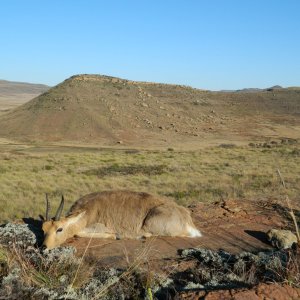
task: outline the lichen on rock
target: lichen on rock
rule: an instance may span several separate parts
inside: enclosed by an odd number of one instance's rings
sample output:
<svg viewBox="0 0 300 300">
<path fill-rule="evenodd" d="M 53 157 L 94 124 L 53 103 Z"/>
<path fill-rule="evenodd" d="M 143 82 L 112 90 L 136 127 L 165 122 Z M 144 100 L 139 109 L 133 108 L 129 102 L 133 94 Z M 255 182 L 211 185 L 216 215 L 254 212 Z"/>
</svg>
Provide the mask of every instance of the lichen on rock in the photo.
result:
<svg viewBox="0 0 300 300">
<path fill-rule="evenodd" d="M 188 270 L 181 274 L 177 274 L 177 283 L 182 286 L 183 290 L 194 284 L 202 284 L 205 289 L 223 288 L 254 285 L 263 279 L 274 280 L 279 273 L 286 268 L 288 261 L 288 253 L 281 251 L 267 251 L 255 253 L 245 252 L 236 255 L 223 251 L 224 250 L 215 251 L 199 248 L 181 250 L 181 256 L 186 259 L 196 259 L 198 262 L 196 267 Z"/>
<path fill-rule="evenodd" d="M 297 236 L 289 230 L 282 230 L 272 229 L 267 232 L 267 236 L 270 243 L 275 247 L 279 249 L 286 249 L 290 248 L 295 244 L 297 243 Z"/>
<path fill-rule="evenodd" d="M 34 246 L 37 242 L 36 235 L 29 229 L 29 225 L 25 224 L 19 224 L 9 223 L 4 226 L 0 228 L 0 242 L 2 245 L 6 245 L 8 246 L 14 244 L 23 248 L 27 248 L 30 246 Z"/>
</svg>

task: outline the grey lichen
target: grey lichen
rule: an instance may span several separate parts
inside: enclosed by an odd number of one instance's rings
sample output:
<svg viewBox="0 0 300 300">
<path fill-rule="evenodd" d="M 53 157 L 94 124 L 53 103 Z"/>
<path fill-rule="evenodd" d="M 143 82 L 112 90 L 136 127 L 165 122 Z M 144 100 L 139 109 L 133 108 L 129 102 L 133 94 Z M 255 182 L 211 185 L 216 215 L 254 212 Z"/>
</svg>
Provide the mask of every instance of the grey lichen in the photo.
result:
<svg viewBox="0 0 300 300">
<path fill-rule="evenodd" d="M 80 260 L 75 256 L 76 250 L 77 249 L 71 246 L 67 246 L 65 247 L 59 247 L 49 250 L 47 249 L 43 251 L 43 260 L 47 262 L 46 263 L 50 264 L 54 263 L 59 264 L 71 262 L 75 264 L 79 264 Z"/>
<path fill-rule="evenodd" d="M 151 289 L 154 294 L 158 294 L 162 293 L 163 290 L 167 290 L 174 287 L 174 280 L 168 277 L 162 276 L 158 274 L 155 274 L 154 282 L 153 283 L 151 287 Z"/>
<path fill-rule="evenodd" d="M 49 289 L 45 287 L 41 287 L 43 288 L 36 289 L 33 293 L 33 295 L 32 295 L 34 299 L 48 299 L 50 300 L 59 299 L 59 294 L 55 291 Z"/>
<path fill-rule="evenodd" d="M 200 289 L 204 289 L 204 286 L 201 284 L 192 282 L 188 282 L 187 285 L 182 289 L 187 290 Z"/>
<path fill-rule="evenodd" d="M 93 277 L 89 282 L 78 291 L 78 295 L 83 299 L 91 299 L 96 298 L 101 296 L 101 299 L 123 299 L 123 292 L 115 288 L 111 289 L 119 280 L 122 273 L 121 271 L 114 268 L 111 268 L 107 270 L 103 270 L 99 269 L 94 272 Z"/>
<path fill-rule="evenodd" d="M 3 277 L 2 282 L 2 286 L 5 287 L 16 285 L 19 281 L 21 274 L 21 269 L 19 268 L 13 268 L 9 274 L 7 276 Z"/>
<path fill-rule="evenodd" d="M 4 226 L 0 228 L 0 243 L 3 245 L 10 245 L 14 244 L 21 247 L 26 248 L 30 246 L 34 246 L 37 242 L 35 234 L 30 230 L 27 224 L 19 224 L 9 223 Z"/>
<path fill-rule="evenodd" d="M 16 267 L 14 267 L 7 276 L 3 277 L 2 280 L 0 288 L 0 298 L 3 299 L 27 299 L 29 295 L 31 295 L 34 289 L 33 287 L 25 285 L 22 279 L 21 269 Z"/>
<path fill-rule="evenodd" d="M 189 270 L 177 277 L 177 283 L 181 284 L 182 288 L 186 289 L 194 284 L 191 283 L 203 285 L 205 289 L 240 286 L 245 286 L 254 284 L 263 279 L 274 280 L 279 273 L 287 267 L 288 259 L 288 253 L 281 251 L 270 251 L 260 252 L 256 254 L 248 252 L 243 252 L 237 255 L 230 254 L 222 250 L 218 251 L 213 251 L 200 248 L 194 248 L 192 249 L 186 249 L 181 252 L 181 256 L 186 259 L 196 259 L 198 263 L 197 267 Z"/>
</svg>

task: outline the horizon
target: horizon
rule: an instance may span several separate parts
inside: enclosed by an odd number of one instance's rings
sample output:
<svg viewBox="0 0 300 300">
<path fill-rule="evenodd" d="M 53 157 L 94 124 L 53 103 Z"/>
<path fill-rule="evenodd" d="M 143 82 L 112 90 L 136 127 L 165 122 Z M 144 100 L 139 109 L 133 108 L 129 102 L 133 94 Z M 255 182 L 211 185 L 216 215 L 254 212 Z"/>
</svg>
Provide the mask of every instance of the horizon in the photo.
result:
<svg viewBox="0 0 300 300">
<path fill-rule="evenodd" d="M 133 79 L 123 78 L 118 77 L 104 74 L 74 74 L 58 83 L 54 85 L 49 85 L 42 83 L 37 82 L 33 82 L 17 81 L 0 78 L 0 81 L 5 81 L 10 83 L 23 84 L 41 85 L 45 85 L 49 87 L 50 88 L 55 87 L 55 86 L 60 84 L 66 80 L 70 79 L 71 77 L 78 76 L 86 75 L 91 76 L 105 76 L 115 78 L 122 80 L 130 81 L 134 82 L 147 83 L 160 84 L 186 86 L 195 89 L 203 90 L 220 92 L 222 91 L 226 92 L 227 91 L 237 91 L 245 89 L 266 89 L 276 87 L 284 88 L 288 88 L 299 87 L 297 86 L 283 86 L 279 84 L 275 84 L 271 86 L 259 88 L 255 87 L 245 87 L 240 89 L 232 90 L 228 89 L 212 90 L 200 88 L 188 85 L 178 83 L 158 82 L 142 81 Z"/>
<path fill-rule="evenodd" d="M 215 91 L 222 90 L 237 90 L 247 88 L 266 88 L 278 85 L 285 87 L 299 86 L 300 70 L 300 42 L 297 38 L 300 21 L 298 17 L 300 2 L 293 0 L 283 2 L 267 0 L 262 3 L 258 0 L 242 2 L 232 0 L 224 1 L 203 1 L 177 2 L 171 1 L 144 3 L 137 1 L 118 2 L 113 4 L 95 1 L 84 2 L 67 0 L 63 2 L 56 0 L 44 3 L 34 0 L 23 2 L 14 0 L 1 4 L 0 24 L 3 29 L 0 36 L 4 46 L 0 48 L 0 54 L 2 58 L 0 76 L 2 80 L 42 84 L 53 86 L 76 74 L 98 74 L 138 81 L 185 85 L 195 88 Z"/>
</svg>

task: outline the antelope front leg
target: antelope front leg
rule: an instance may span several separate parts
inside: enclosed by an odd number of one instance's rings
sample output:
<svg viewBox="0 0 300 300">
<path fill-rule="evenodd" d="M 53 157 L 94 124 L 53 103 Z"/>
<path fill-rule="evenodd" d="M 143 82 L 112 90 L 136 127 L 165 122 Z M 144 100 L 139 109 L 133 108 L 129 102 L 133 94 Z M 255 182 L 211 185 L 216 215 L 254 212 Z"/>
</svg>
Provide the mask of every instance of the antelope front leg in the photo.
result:
<svg viewBox="0 0 300 300">
<path fill-rule="evenodd" d="M 78 233 L 75 235 L 79 237 L 92 238 L 102 238 L 117 239 L 117 235 L 113 233 L 106 233 L 92 232 L 88 232 L 82 231 Z"/>
<path fill-rule="evenodd" d="M 90 238 L 105 238 L 116 239 L 118 238 L 117 234 L 108 229 L 106 226 L 100 223 L 96 223 L 89 227 L 84 228 L 83 230 L 76 234 L 76 236 Z"/>
</svg>

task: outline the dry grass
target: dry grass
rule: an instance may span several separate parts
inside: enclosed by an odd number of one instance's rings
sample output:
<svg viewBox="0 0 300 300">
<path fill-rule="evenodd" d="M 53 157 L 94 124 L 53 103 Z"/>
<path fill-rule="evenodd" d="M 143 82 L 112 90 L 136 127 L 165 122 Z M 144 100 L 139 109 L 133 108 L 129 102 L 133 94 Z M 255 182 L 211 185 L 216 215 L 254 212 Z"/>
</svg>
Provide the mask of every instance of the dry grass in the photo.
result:
<svg viewBox="0 0 300 300">
<path fill-rule="evenodd" d="M 0 259 L 3 270 L 1 278 L 12 272 L 17 266 L 20 270 L 20 279 L 26 284 L 30 286 L 40 287 L 57 288 L 61 286 L 63 277 L 68 274 L 69 278 L 74 278 L 71 286 L 79 287 L 86 283 L 92 274 L 93 267 L 88 264 L 81 265 L 81 270 L 79 274 L 76 273 L 78 264 L 78 262 L 71 259 L 60 262 L 53 263 L 53 261 L 50 262 L 35 250 L 31 257 L 39 255 L 39 260 L 35 261 L 29 257 L 25 250 L 13 243 L 9 249 L 2 248 L 1 250 Z"/>
<path fill-rule="evenodd" d="M 81 196 L 91 192 L 115 189 L 129 189 L 174 197 L 177 202 L 186 205 L 199 201 L 207 202 L 230 198 L 245 199 L 281 199 L 287 195 L 295 204 L 299 204 L 300 180 L 299 176 L 300 166 L 299 145 L 284 145 L 269 149 L 261 148 L 239 147 L 231 148 L 217 147 L 194 151 L 137 151 L 73 148 L 59 148 L 47 149 L 35 147 L 29 148 L 18 146 L 1 146 L 0 159 L 0 221 L 6 221 L 24 217 L 36 217 L 45 211 L 45 193 L 48 193 L 53 205 L 58 204 L 61 194 L 64 194 L 67 202 L 66 208 Z M 276 171 L 278 167 L 284 175 L 288 189 L 278 189 L 279 180 Z"/>
</svg>

